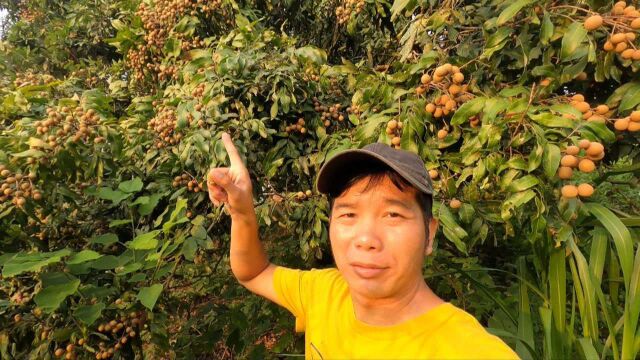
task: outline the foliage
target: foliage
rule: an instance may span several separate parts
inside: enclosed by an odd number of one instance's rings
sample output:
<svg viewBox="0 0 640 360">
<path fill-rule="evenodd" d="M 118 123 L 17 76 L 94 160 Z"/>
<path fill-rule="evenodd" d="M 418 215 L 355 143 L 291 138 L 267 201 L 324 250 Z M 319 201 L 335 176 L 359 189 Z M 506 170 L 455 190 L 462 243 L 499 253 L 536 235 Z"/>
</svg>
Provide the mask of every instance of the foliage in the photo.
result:
<svg viewBox="0 0 640 360">
<path fill-rule="evenodd" d="M 274 263 L 303 268 L 331 266 L 327 201 L 312 190 L 316 173 L 325 161 L 340 150 L 379 141 L 419 154 L 426 162 L 438 193 L 433 210 L 441 225 L 435 254 L 424 267 L 427 280 L 436 293 L 473 313 L 527 359 L 584 358 L 633 359 L 640 352 L 639 142 L 636 112 L 640 107 L 640 63 L 628 49 L 638 49 L 637 9 L 605 2 L 481 1 L 313 1 L 35 0 L 0 3 L 11 19 L 0 45 L 0 174 L 3 186 L 0 196 L 0 355 L 4 358 L 52 358 L 57 351 L 82 358 L 233 357 L 263 358 L 303 352 L 301 337 L 293 335 L 291 315 L 244 290 L 229 274 L 229 216 L 210 205 L 203 182 L 206 171 L 227 161 L 219 133 L 230 132 L 252 175 L 261 236 Z M 600 12 L 602 19 L 582 23 Z"/>
</svg>

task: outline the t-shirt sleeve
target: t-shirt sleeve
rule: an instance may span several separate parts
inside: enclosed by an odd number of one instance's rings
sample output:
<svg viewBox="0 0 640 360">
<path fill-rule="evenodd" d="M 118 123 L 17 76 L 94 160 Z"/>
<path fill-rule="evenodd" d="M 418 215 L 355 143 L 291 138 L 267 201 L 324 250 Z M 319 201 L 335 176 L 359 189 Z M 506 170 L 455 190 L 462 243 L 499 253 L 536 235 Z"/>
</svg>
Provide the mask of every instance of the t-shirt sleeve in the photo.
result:
<svg viewBox="0 0 640 360">
<path fill-rule="evenodd" d="M 273 280 L 275 290 L 281 304 L 293 314 L 296 318 L 295 327 L 295 332 L 305 332 L 306 318 L 308 310 L 308 302 L 314 270 L 306 271 L 277 266 L 274 272 Z"/>
</svg>

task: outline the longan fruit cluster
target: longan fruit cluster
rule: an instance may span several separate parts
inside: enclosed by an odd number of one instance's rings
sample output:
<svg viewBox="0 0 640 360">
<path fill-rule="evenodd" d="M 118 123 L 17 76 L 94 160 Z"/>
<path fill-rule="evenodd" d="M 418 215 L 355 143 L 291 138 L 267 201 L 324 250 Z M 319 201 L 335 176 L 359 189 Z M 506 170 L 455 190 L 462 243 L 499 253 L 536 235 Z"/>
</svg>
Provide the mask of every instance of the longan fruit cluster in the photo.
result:
<svg viewBox="0 0 640 360">
<path fill-rule="evenodd" d="M 348 114 L 353 114 L 357 116 L 358 118 L 362 113 L 362 109 L 361 109 L 359 104 L 353 104 L 346 109 L 346 110 Z"/>
<path fill-rule="evenodd" d="M 595 14 L 591 15 L 584 20 L 584 28 L 588 31 L 594 31 L 603 27 L 604 24 L 612 27 L 612 31 L 606 41 L 603 45 L 603 49 L 608 52 L 614 52 L 620 55 L 621 59 L 637 61 L 640 60 L 640 50 L 633 45 L 637 37 L 635 31 L 640 30 L 640 11 L 633 6 L 627 6 L 626 1 L 619 1 L 613 7 L 609 15 Z"/>
<path fill-rule="evenodd" d="M 202 97 L 205 89 L 205 83 L 201 83 L 197 85 L 192 92 L 192 96 L 195 97 Z M 199 109 L 198 110 L 199 112 Z"/>
<path fill-rule="evenodd" d="M 430 86 L 442 90 L 444 93 L 437 97 L 434 102 L 429 103 L 425 106 L 425 110 L 436 118 L 440 118 L 448 115 L 456 109 L 463 102 L 469 100 L 469 96 L 467 92 L 468 88 L 468 84 L 463 84 L 465 79 L 464 75 L 457 66 L 447 63 L 436 68 L 432 75 L 426 73 L 422 75 L 420 80 L 421 84 L 416 89 L 416 94 L 421 95 L 428 91 Z"/>
<path fill-rule="evenodd" d="M 575 198 L 579 196 L 582 198 L 587 198 L 592 196 L 595 190 L 592 185 L 586 183 L 582 183 L 577 186 L 572 184 L 564 185 L 561 190 L 562 197 L 566 199 L 570 199 Z"/>
<path fill-rule="evenodd" d="M 112 346 L 108 346 L 103 341 L 98 344 L 99 350 L 94 357 L 97 359 L 110 359 L 119 350 L 126 345 L 129 340 L 136 337 L 139 333 L 139 329 L 144 326 L 145 320 L 144 314 L 142 311 L 138 312 L 132 311 L 128 315 L 122 314 L 119 319 L 113 319 L 110 321 L 99 325 L 97 331 L 108 336 L 111 335 L 115 341 Z"/>
<path fill-rule="evenodd" d="M 77 355 L 76 350 L 76 344 L 72 343 L 68 343 L 66 347 L 62 347 L 58 348 L 53 352 L 56 357 L 63 358 L 68 360 L 72 359 L 76 359 Z M 77 342 L 78 346 L 82 346 L 86 343 L 84 339 L 79 339 Z"/>
<path fill-rule="evenodd" d="M 311 190 L 308 190 L 304 191 L 300 191 L 295 194 L 296 201 L 297 200 L 302 201 L 307 199 L 311 197 L 313 194 Z"/>
<path fill-rule="evenodd" d="M 364 8 L 366 4 L 364 0 L 344 0 L 341 5 L 336 7 L 335 12 L 339 24 L 341 25 L 349 21 L 352 15 L 356 15 L 360 13 Z"/>
<path fill-rule="evenodd" d="M 44 73 L 44 75 L 31 72 L 27 72 L 21 73 L 16 74 L 16 78 L 13 83 L 17 87 L 39 85 L 47 84 L 52 82 L 56 79 L 52 76 Z"/>
<path fill-rule="evenodd" d="M 314 109 L 316 112 L 321 114 L 320 120 L 324 127 L 329 127 L 332 120 L 336 120 L 342 123 L 345 119 L 345 115 L 341 112 L 342 108 L 342 104 L 337 103 L 328 107 L 320 103 L 317 97 L 313 97 L 314 105 Z"/>
<path fill-rule="evenodd" d="M 313 81 L 318 82 L 320 79 L 320 77 L 313 68 L 309 67 L 310 68 L 305 69 L 304 73 L 303 78 L 305 81 Z"/>
<path fill-rule="evenodd" d="M 199 182 L 194 178 L 188 174 L 183 174 L 175 177 L 171 185 L 175 188 L 182 186 L 187 188 L 188 191 L 197 193 L 204 190 L 204 184 L 201 182 Z"/>
<path fill-rule="evenodd" d="M 105 142 L 105 138 L 101 136 L 97 136 L 96 126 L 100 123 L 100 117 L 96 111 L 92 109 L 85 111 L 80 106 L 73 109 L 64 106 L 58 109 L 54 108 L 46 108 L 47 118 L 43 120 L 35 122 L 36 134 L 43 135 L 43 139 L 50 147 L 55 148 L 67 140 L 76 143 L 82 141 L 86 143 L 92 140 L 95 143 Z"/>
<path fill-rule="evenodd" d="M 306 134 L 307 132 L 307 128 L 303 127 L 305 126 L 305 122 L 304 118 L 299 118 L 296 124 L 286 126 L 285 131 L 288 133 L 298 132 L 302 134 Z"/>
<path fill-rule="evenodd" d="M 629 116 L 619 119 L 614 122 L 614 128 L 619 131 L 623 131 L 636 132 L 640 131 L 640 110 L 632 111 Z"/>
<path fill-rule="evenodd" d="M 26 2 L 22 2 L 21 7 L 18 13 L 18 16 L 20 20 L 28 23 L 31 23 L 39 19 L 44 15 L 43 12 L 37 10 L 31 9 L 27 7 Z"/>
<path fill-rule="evenodd" d="M 36 177 L 35 173 L 30 173 L 27 175 L 20 173 L 14 173 L 4 165 L 0 163 L 0 177 L 1 181 L 0 190 L 0 203 L 10 200 L 12 204 L 18 207 L 22 207 L 25 205 L 28 198 L 38 201 L 42 199 L 42 195 L 41 193 L 34 184 Z"/>
<path fill-rule="evenodd" d="M 580 94 L 576 94 L 571 97 L 570 104 L 571 106 L 582 113 L 582 119 L 592 122 L 596 122 L 605 123 L 607 119 L 612 112 L 608 106 L 604 104 L 596 106 L 595 108 L 592 108 L 590 104 L 586 102 L 584 96 Z M 565 117 L 573 119 L 573 116 L 570 114 L 564 114 Z"/>
<path fill-rule="evenodd" d="M 160 105 L 158 109 L 159 111 L 155 117 L 148 121 L 148 128 L 154 131 L 157 137 L 154 143 L 155 147 L 159 149 L 163 148 L 169 144 L 172 145 L 179 143 L 183 136 L 182 134 L 175 131 L 177 121 L 177 117 L 174 109 L 163 105 Z"/>
<path fill-rule="evenodd" d="M 558 170 L 558 177 L 563 180 L 569 180 L 573 176 L 573 172 L 576 168 L 580 171 L 586 173 L 592 173 L 596 168 L 596 163 L 602 159 L 605 155 L 604 146 L 598 142 L 592 142 L 586 139 L 581 139 L 577 145 L 570 145 L 564 151 L 564 155 L 561 159 L 561 166 Z M 589 184 L 584 183 L 577 186 L 570 184 L 563 186 L 561 193 L 564 198 L 574 198 L 578 196 L 586 198 L 591 196 L 594 191 L 593 187 Z"/>
<path fill-rule="evenodd" d="M 392 137 L 391 142 L 392 147 L 399 149 L 400 147 L 402 130 L 403 126 L 403 122 L 395 119 L 391 119 L 387 124 L 386 129 L 386 133 Z"/>
</svg>

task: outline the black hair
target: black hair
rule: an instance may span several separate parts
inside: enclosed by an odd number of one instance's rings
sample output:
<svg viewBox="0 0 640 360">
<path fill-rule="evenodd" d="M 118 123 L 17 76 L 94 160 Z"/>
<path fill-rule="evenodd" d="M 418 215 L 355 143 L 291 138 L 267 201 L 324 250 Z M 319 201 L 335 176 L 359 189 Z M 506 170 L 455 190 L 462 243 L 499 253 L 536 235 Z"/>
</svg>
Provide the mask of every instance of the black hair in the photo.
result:
<svg viewBox="0 0 640 360">
<path fill-rule="evenodd" d="M 390 167 L 382 165 L 374 165 L 369 167 L 365 170 L 350 178 L 344 184 L 340 184 L 327 194 L 331 210 L 332 209 L 336 198 L 343 194 L 356 183 L 365 178 L 369 177 L 368 182 L 363 191 L 365 192 L 381 183 L 385 178 L 389 178 L 394 185 L 401 191 L 410 188 L 414 188 L 415 199 L 422 211 L 426 231 L 428 235 L 428 226 L 432 216 L 432 196 L 423 192 L 418 190 L 398 173 Z"/>
</svg>

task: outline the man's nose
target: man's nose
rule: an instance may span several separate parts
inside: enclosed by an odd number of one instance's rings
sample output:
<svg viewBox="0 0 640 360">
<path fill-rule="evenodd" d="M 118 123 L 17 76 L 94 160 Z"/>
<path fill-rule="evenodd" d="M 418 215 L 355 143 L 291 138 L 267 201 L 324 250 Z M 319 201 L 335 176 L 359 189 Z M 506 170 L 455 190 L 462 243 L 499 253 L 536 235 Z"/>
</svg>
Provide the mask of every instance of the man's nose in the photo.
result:
<svg viewBox="0 0 640 360">
<path fill-rule="evenodd" d="M 375 250 L 381 250 L 383 245 L 376 223 L 375 219 L 370 219 L 362 218 L 358 223 L 357 234 L 354 241 L 357 249 L 366 251 Z"/>
</svg>

